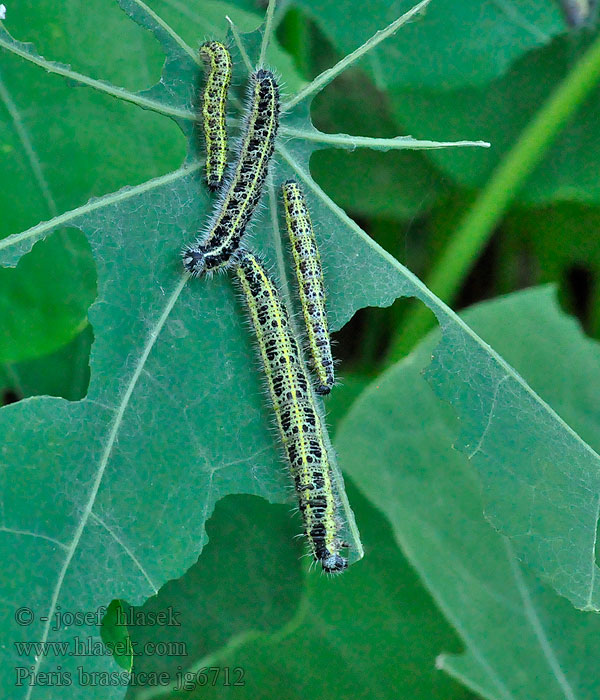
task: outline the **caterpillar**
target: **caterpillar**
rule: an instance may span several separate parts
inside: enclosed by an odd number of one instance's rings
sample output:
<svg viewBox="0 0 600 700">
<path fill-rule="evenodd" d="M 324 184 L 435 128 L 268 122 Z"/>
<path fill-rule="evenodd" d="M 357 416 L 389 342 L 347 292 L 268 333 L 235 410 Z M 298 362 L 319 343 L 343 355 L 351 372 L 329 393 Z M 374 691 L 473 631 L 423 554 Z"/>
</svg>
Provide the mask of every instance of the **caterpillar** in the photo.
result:
<svg viewBox="0 0 600 700">
<path fill-rule="evenodd" d="M 347 568 L 347 559 L 341 556 L 340 549 L 345 545 L 341 542 L 337 500 L 334 493 L 327 449 L 323 438 L 325 428 L 315 404 L 309 380 L 300 351 L 292 330 L 289 316 L 276 285 L 259 258 L 247 251 L 242 251 L 236 263 L 235 272 L 240 284 L 258 342 L 262 364 L 266 377 L 278 429 L 294 480 L 305 531 L 314 560 L 319 562 L 326 573 L 338 573 Z"/>
<path fill-rule="evenodd" d="M 325 303 L 326 303 L 322 266 L 310 215 L 302 189 L 295 180 L 289 180 L 282 184 L 282 190 L 287 230 L 291 243 L 299 294 L 313 368 L 319 381 L 315 391 L 321 396 L 329 393 L 334 383 L 334 369 Z"/>
<path fill-rule="evenodd" d="M 212 190 L 218 189 L 223 178 L 227 161 L 226 102 L 232 75 L 232 61 L 228 50 L 222 43 L 215 41 L 207 41 L 200 48 L 200 54 L 208 69 L 202 103 L 202 113 L 206 150 L 206 177 L 208 187 Z"/>
<path fill-rule="evenodd" d="M 274 76 L 270 71 L 260 69 L 251 75 L 248 107 L 244 132 L 240 142 L 237 162 L 217 204 L 206 235 L 200 238 L 192 245 L 185 248 L 182 254 L 184 267 L 193 277 L 231 266 L 239 249 L 241 240 L 260 198 L 263 185 L 265 181 L 279 123 L 279 113 L 280 107 L 279 88 Z"/>
</svg>

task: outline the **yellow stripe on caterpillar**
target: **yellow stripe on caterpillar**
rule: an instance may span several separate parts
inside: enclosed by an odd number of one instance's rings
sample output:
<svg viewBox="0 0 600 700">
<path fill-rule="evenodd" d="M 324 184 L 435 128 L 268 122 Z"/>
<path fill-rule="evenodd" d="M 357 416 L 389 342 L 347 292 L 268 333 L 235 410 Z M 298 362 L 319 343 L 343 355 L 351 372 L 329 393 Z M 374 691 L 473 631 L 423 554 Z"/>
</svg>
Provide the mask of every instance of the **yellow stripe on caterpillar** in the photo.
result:
<svg viewBox="0 0 600 700">
<path fill-rule="evenodd" d="M 291 243 L 299 294 L 313 368 L 318 380 L 315 392 L 324 395 L 329 393 L 334 383 L 334 368 L 326 309 L 326 301 L 321 261 L 310 215 L 302 189 L 295 180 L 288 180 L 282 186 L 282 190 L 287 230 Z"/>
<path fill-rule="evenodd" d="M 324 439 L 325 427 L 318 412 L 299 346 L 293 334 L 288 313 L 277 288 L 259 258 L 247 251 L 241 251 L 235 268 L 256 336 L 278 429 L 294 481 L 305 531 L 313 557 L 327 573 L 338 573 L 347 568 L 347 559 L 340 554 L 340 549 L 344 546 L 340 538 L 340 522 L 328 454 Z"/>
<path fill-rule="evenodd" d="M 279 120 L 280 103 L 279 88 L 274 76 L 270 71 L 260 69 L 251 75 L 248 106 L 243 136 L 240 140 L 237 160 L 227 182 L 222 189 L 206 234 L 183 250 L 183 265 L 192 276 L 198 276 L 231 266 L 239 249 L 243 235 L 259 201 L 273 151 Z"/>
<path fill-rule="evenodd" d="M 215 41 L 207 41 L 200 48 L 200 54 L 206 64 L 207 72 L 202 104 L 202 113 L 206 152 L 206 176 L 208 187 L 213 190 L 218 189 L 224 176 L 227 160 L 226 108 L 228 91 L 232 76 L 232 61 L 228 49 L 222 43 Z"/>
</svg>

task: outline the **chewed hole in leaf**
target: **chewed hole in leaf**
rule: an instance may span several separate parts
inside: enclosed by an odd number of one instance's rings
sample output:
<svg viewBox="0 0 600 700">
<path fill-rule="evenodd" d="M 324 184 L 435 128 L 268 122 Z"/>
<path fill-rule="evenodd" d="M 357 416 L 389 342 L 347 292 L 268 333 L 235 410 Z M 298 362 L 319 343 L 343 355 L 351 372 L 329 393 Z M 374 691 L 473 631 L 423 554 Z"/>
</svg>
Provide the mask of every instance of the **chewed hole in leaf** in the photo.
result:
<svg viewBox="0 0 600 700">
<path fill-rule="evenodd" d="M 0 269 L 0 301 L 2 317 L 4 321 L 0 342 L 0 364 L 21 362 L 52 353 L 73 339 L 87 324 L 87 312 L 96 295 L 96 273 L 94 260 L 88 239 L 79 229 L 58 229 L 45 239 L 37 242 L 29 253 L 20 259 L 15 269 Z"/>
<path fill-rule="evenodd" d="M 289 506 L 267 504 L 264 499 L 248 496 L 227 496 L 219 501 L 207 525 L 209 540 L 197 562 L 183 576 L 167 583 L 142 606 L 129 606 L 122 601 L 119 606 L 128 621 L 128 637 L 134 653 L 134 673 L 164 671 L 175 682 L 178 670 L 193 671 L 198 661 L 224 648 L 232 639 L 253 632 L 268 632 L 280 628 L 291 618 L 300 602 L 303 545 L 295 537 L 300 526 L 300 518 L 290 518 Z M 105 616 L 103 637 L 107 639 L 121 639 L 117 624 L 117 616 Z M 159 655 L 143 654 L 146 644 L 158 641 L 170 645 L 170 653 Z M 151 624 L 155 619 L 168 621 L 172 624 Z M 248 607 L 248 600 L 256 603 Z"/>
<path fill-rule="evenodd" d="M 566 270 L 565 281 L 566 292 L 572 305 L 579 310 L 580 315 L 584 319 L 584 323 L 589 322 L 590 314 L 593 310 L 592 305 L 595 299 L 595 288 L 598 283 L 591 268 L 584 264 L 573 264 Z"/>
</svg>

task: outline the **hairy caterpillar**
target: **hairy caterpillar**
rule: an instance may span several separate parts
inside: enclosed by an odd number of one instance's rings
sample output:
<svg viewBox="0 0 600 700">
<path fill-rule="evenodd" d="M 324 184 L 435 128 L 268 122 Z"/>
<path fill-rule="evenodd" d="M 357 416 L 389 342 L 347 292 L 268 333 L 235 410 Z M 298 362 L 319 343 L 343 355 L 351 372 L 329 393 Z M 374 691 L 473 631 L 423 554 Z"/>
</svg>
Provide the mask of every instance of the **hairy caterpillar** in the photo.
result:
<svg viewBox="0 0 600 700">
<path fill-rule="evenodd" d="M 248 107 L 244 133 L 241 139 L 237 161 L 220 198 L 208 227 L 208 233 L 183 251 L 183 263 L 189 274 L 196 276 L 230 266 L 240 244 L 243 235 L 259 200 L 274 147 L 275 138 L 279 123 L 279 88 L 274 76 L 270 71 L 260 69 L 251 75 Z"/>
<path fill-rule="evenodd" d="M 323 438 L 324 427 L 314 402 L 309 380 L 297 343 L 292 331 L 288 314 L 274 282 L 259 259 L 250 252 L 242 251 L 237 261 L 235 271 L 241 286 L 256 336 L 280 435 L 294 480 L 305 530 L 314 559 L 320 562 L 323 570 L 329 573 L 339 573 L 347 567 L 347 560 L 339 554 L 342 543 L 339 536 L 340 530 L 327 450 Z"/>
<path fill-rule="evenodd" d="M 318 249 L 309 212 L 302 189 L 295 180 L 288 180 L 282 186 L 287 231 L 291 242 L 299 293 L 313 367 L 319 382 L 315 389 L 316 393 L 324 395 L 329 393 L 334 383 L 334 365 L 332 356 L 325 302 L 325 293 L 322 268 Z"/>
<path fill-rule="evenodd" d="M 200 48 L 200 54 L 206 64 L 208 70 L 203 97 L 202 112 L 206 151 L 206 176 L 208 187 L 212 190 L 216 190 L 220 185 L 223 178 L 227 161 L 226 102 L 232 75 L 232 61 L 228 50 L 222 43 L 215 41 L 207 41 Z"/>
</svg>

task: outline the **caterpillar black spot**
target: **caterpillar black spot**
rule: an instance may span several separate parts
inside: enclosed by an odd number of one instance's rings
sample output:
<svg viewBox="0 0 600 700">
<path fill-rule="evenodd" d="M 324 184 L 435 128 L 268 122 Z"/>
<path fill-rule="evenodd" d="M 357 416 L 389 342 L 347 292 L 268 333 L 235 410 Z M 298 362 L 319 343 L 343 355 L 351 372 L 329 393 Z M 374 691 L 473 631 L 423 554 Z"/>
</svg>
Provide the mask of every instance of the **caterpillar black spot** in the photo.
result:
<svg viewBox="0 0 600 700">
<path fill-rule="evenodd" d="M 228 50 L 222 43 L 215 41 L 207 41 L 200 48 L 200 54 L 206 64 L 207 72 L 202 105 L 203 126 L 206 150 L 206 174 L 207 184 L 210 189 L 215 190 L 220 186 L 225 172 L 227 159 L 226 102 L 232 75 L 232 61 Z"/>
<path fill-rule="evenodd" d="M 259 69 L 250 78 L 249 102 L 244 133 L 240 141 L 238 157 L 209 224 L 207 234 L 183 251 L 183 262 L 186 269 L 193 277 L 231 266 L 234 261 L 247 226 L 259 201 L 273 151 L 279 120 L 280 103 L 279 88 L 274 76 L 270 71 Z"/>
<path fill-rule="evenodd" d="M 287 230 L 291 243 L 299 294 L 313 368 L 318 380 L 315 390 L 318 394 L 324 395 L 329 393 L 334 383 L 334 368 L 326 309 L 326 300 L 321 261 L 310 215 L 302 189 L 295 180 L 288 180 L 282 186 L 282 190 Z"/>
<path fill-rule="evenodd" d="M 340 538 L 340 528 L 328 454 L 324 439 L 325 427 L 316 408 L 308 375 L 303 362 L 299 346 L 293 334 L 289 317 L 276 285 L 267 272 L 261 260 L 250 252 L 241 251 L 235 269 L 258 342 L 262 362 L 281 440 L 286 453 L 297 493 L 305 531 L 313 557 L 327 573 L 338 573 L 347 568 L 347 560 L 339 554 L 343 544 Z"/>
</svg>

